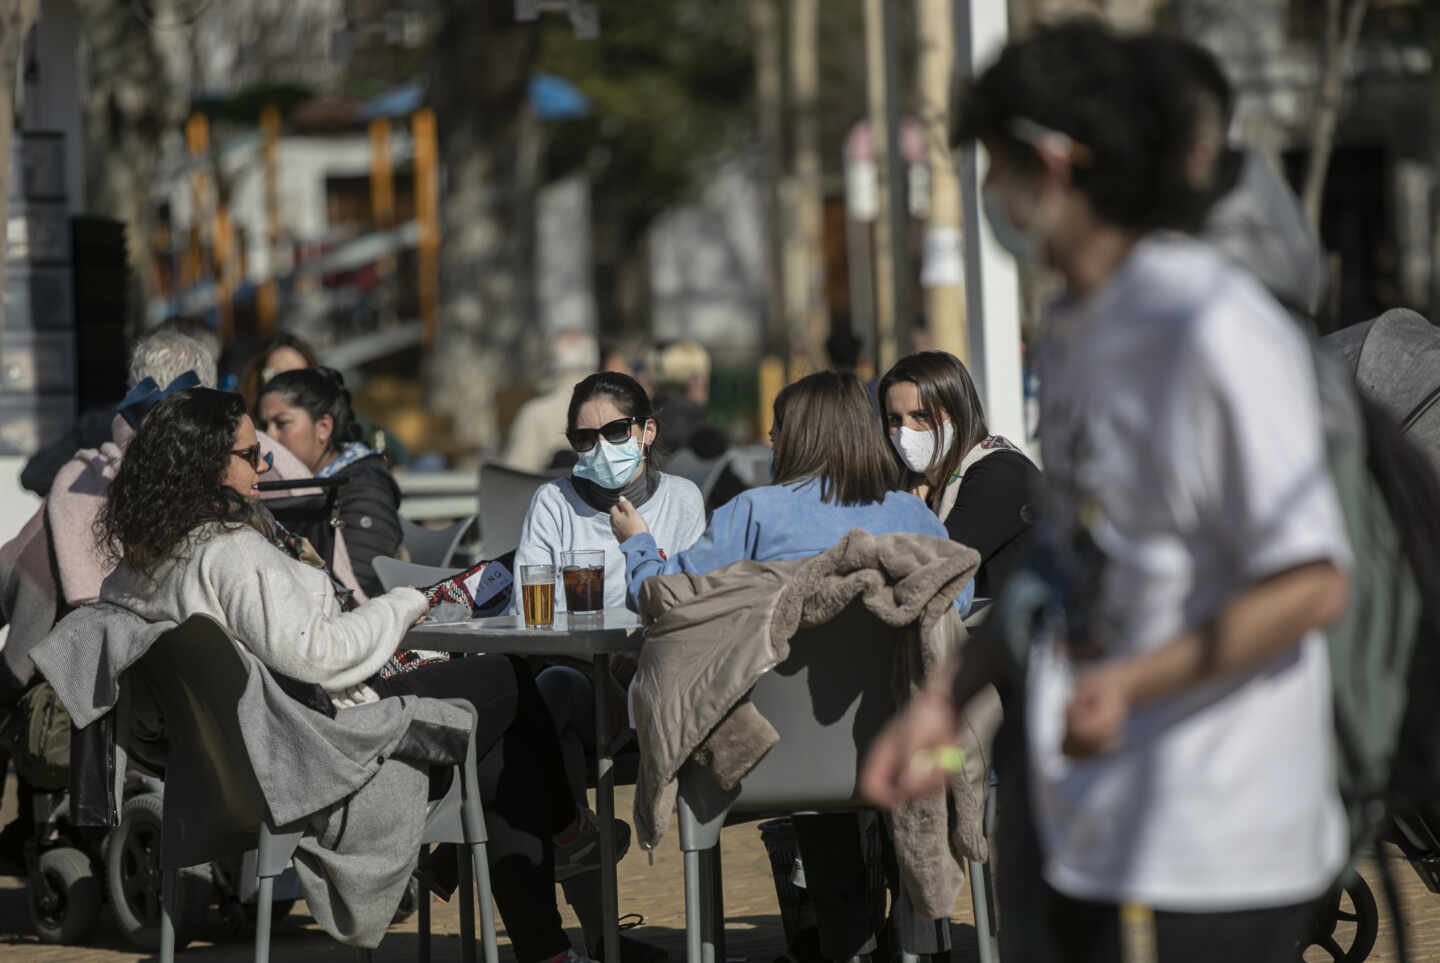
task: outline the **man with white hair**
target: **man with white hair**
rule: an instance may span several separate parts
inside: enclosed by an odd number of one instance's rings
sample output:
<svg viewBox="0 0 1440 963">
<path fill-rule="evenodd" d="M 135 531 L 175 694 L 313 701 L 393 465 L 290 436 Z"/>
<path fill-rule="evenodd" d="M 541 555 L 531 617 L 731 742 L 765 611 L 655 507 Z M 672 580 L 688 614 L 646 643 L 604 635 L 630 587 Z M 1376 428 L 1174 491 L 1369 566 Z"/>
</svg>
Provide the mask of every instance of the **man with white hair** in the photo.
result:
<svg viewBox="0 0 1440 963">
<path fill-rule="evenodd" d="M 66 610 L 98 598 L 101 583 L 113 568 L 113 561 L 96 545 L 93 528 L 110 483 L 145 412 L 167 392 L 203 384 L 212 388 L 216 381 L 216 358 L 200 342 L 172 330 L 158 330 L 137 342 L 129 364 L 130 393 L 116 407 L 89 415 L 107 417 L 104 441 L 94 447 L 72 448 L 84 438 L 75 430 L 50 447 L 62 462 L 48 484 L 44 503 L 16 537 L 0 548 L 0 624 L 9 625 L 9 634 L 0 648 L 0 706 L 9 707 L 31 683 L 35 670 L 28 654 Z M 23 783 L 20 788 L 20 816 L 0 833 L 0 865 L 14 872 L 23 869 L 23 844 L 33 830 L 30 793 Z"/>
<path fill-rule="evenodd" d="M 215 387 L 218 380 L 216 354 L 204 343 L 181 332 L 177 327 L 166 324 L 143 336 L 133 347 L 128 370 L 127 388 L 132 388 L 148 376 L 162 389 L 185 371 L 194 371 L 202 386 Z M 21 473 L 21 485 L 43 497 L 48 495 L 59 470 L 81 449 L 97 449 L 114 438 L 112 433 L 117 410 L 112 407 L 87 412 L 61 437 L 38 451 L 29 459 Z"/>
</svg>

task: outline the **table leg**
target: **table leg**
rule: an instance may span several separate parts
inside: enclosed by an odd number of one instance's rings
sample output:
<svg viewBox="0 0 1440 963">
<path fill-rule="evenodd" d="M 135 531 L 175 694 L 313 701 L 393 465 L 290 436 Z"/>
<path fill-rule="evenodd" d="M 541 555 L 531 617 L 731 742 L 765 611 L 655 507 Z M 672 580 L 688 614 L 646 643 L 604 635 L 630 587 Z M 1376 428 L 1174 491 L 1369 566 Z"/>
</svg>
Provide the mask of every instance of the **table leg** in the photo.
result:
<svg viewBox="0 0 1440 963">
<path fill-rule="evenodd" d="M 618 924 L 618 871 L 615 848 L 614 827 L 614 776 L 607 700 L 609 691 L 610 659 L 609 654 L 599 654 L 594 658 L 592 674 L 596 714 L 597 770 L 596 792 L 601 854 L 601 907 L 603 915 L 605 963 L 621 963 Z"/>
</svg>

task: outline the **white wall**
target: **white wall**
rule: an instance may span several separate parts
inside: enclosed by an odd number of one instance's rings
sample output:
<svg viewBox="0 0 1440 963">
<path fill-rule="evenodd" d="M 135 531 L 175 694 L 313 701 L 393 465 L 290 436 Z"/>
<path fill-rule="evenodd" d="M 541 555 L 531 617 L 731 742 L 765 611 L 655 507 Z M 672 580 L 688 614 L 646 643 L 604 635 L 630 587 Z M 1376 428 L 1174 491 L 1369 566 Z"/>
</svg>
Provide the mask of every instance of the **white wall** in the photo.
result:
<svg viewBox="0 0 1440 963">
<path fill-rule="evenodd" d="M 713 355 L 746 358 L 758 357 L 763 347 L 767 301 L 766 236 L 764 220 L 764 189 L 753 160 L 734 160 L 718 170 L 696 203 L 675 209 L 659 218 L 650 232 L 649 243 L 653 333 L 657 339 L 693 338 L 706 345 Z"/>
<path fill-rule="evenodd" d="M 325 192 L 325 178 L 339 176 L 368 176 L 371 165 L 371 149 L 367 134 L 282 137 L 278 146 L 279 202 L 282 234 L 293 239 L 318 241 L 325 237 L 329 229 Z M 268 277 L 270 256 L 266 241 L 263 168 L 258 134 L 238 138 L 226 144 L 221 161 L 231 185 L 231 211 L 236 227 L 243 230 L 247 243 L 248 279 L 258 282 Z M 171 206 L 172 223 L 178 228 L 188 227 L 194 216 L 189 175 L 179 172 L 170 176 L 164 192 Z M 399 167 L 413 156 L 412 143 L 402 124 L 394 125 L 391 143 L 392 167 Z M 279 265 L 282 272 L 289 266 Z"/>
</svg>

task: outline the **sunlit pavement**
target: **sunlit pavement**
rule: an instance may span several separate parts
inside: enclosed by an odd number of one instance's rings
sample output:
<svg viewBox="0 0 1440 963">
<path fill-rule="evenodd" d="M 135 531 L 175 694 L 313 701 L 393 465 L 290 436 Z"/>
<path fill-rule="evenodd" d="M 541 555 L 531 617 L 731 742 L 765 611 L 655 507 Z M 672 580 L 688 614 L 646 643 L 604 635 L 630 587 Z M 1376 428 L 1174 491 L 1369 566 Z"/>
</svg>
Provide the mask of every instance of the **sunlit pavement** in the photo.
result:
<svg viewBox="0 0 1440 963">
<path fill-rule="evenodd" d="M 785 949 L 769 864 L 755 823 L 726 828 L 722 840 L 725 869 L 728 957 L 750 963 L 772 963 Z M 653 867 L 636 847 L 620 866 L 621 912 L 643 914 L 646 923 L 628 935 L 665 947 L 677 963 L 683 959 L 683 881 L 680 855 L 673 830 L 656 850 Z M 0 877 L 0 960 L 71 961 L 78 963 L 124 963 L 157 958 L 126 946 L 108 915 L 91 947 L 48 946 L 38 943 L 31 932 L 27 890 L 22 880 Z M 1440 896 L 1431 895 L 1403 859 L 1393 863 L 1411 933 L 1411 958 L 1415 961 L 1440 961 Z M 353 951 L 333 942 L 309 919 L 302 902 L 291 916 L 274 927 L 271 956 L 279 963 L 288 960 L 352 960 Z M 213 918 L 180 957 L 218 963 L 237 963 L 251 959 L 253 932 Z M 460 959 L 458 910 L 454 903 L 432 903 L 432 959 L 438 962 Z M 415 918 L 393 928 L 374 956 L 375 961 L 409 961 L 417 958 L 418 940 Z M 976 960 L 968 890 L 957 901 L 953 930 L 956 963 Z M 1380 939 L 1371 961 L 1396 960 L 1389 939 L 1388 919 L 1382 919 Z M 581 944 L 578 923 L 562 901 L 562 911 L 576 947 Z M 617 789 L 617 812 L 628 815 L 631 805 L 631 789 Z M 1362 864 L 1385 914 L 1384 902 L 1372 862 Z M 504 963 L 531 963 L 515 960 L 501 929 L 501 956 Z M 11 785 L 0 818 L 8 823 L 15 807 Z M 1308 961 L 1329 960 L 1326 953 L 1314 948 L 1305 956 Z M 1338 934 L 1343 945 L 1349 945 L 1344 928 Z"/>
</svg>

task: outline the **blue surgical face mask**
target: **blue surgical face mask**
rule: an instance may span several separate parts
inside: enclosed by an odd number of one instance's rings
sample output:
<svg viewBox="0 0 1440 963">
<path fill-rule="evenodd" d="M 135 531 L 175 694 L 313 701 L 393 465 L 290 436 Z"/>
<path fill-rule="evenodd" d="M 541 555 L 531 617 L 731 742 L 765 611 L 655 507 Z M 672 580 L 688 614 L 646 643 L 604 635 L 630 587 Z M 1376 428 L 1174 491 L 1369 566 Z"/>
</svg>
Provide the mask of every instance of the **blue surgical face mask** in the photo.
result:
<svg viewBox="0 0 1440 963">
<path fill-rule="evenodd" d="M 613 490 L 621 488 L 630 481 L 637 468 L 645 459 L 638 439 L 632 436 L 621 444 L 613 444 L 601 438 L 597 440 L 595 447 L 581 454 L 573 470 L 575 476 L 589 481 L 605 489 Z"/>
<path fill-rule="evenodd" d="M 1026 264 L 1039 261 L 1041 252 L 1041 244 L 1033 234 L 1019 228 L 1010 217 L 1004 197 L 997 187 L 988 184 L 983 190 L 983 210 L 997 243 L 1019 263 Z"/>
</svg>

